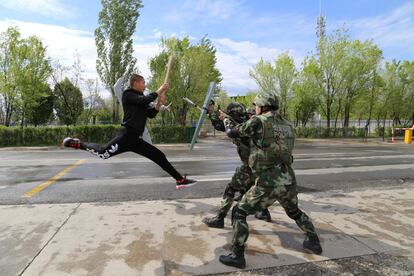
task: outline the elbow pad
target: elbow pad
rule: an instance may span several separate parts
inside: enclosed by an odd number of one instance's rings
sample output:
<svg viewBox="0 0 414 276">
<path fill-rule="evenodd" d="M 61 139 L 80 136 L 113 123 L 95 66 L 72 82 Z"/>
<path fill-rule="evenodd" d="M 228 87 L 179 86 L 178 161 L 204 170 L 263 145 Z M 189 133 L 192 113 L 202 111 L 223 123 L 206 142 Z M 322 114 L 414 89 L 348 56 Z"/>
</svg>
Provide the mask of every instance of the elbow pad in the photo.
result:
<svg viewBox="0 0 414 276">
<path fill-rule="evenodd" d="M 240 136 L 239 132 L 237 131 L 239 130 L 233 129 L 230 129 L 226 130 L 226 133 L 229 138 L 239 138 Z"/>
</svg>

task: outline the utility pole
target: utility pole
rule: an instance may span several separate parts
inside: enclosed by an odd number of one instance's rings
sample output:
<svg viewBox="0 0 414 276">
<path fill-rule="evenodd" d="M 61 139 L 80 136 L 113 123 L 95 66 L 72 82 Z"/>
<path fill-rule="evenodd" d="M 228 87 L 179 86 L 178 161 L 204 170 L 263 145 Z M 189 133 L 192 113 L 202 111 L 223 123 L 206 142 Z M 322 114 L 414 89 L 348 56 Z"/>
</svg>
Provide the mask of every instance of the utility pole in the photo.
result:
<svg viewBox="0 0 414 276">
<path fill-rule="evenodd" d="M 324 37 L 325 37 L 326 33 L 326 16 L 323 16 L 322 11 L 322 0 L 320 0 L 319 3 L 319 15 L 317 19 L 317 28 L 316 33 L 318 40 L 319 40 Z"/>
</svg>

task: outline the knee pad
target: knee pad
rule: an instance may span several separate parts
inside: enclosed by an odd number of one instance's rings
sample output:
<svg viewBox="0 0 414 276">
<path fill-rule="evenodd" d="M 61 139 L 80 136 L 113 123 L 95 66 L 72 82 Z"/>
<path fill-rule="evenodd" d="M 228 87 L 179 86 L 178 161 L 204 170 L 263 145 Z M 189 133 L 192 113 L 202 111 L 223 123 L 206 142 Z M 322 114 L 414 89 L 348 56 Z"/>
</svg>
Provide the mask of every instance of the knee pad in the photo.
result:
<svg viewBox="0 0 414 276">
<path fill-rule="evenodd" d="M 303 213 L 300 209 L 296 208 L 297 209 L 290 210 L 286 210 L 286 214 L 292 219 L 296 221 L 297 220 L 301 217 Z"/>
</svg>

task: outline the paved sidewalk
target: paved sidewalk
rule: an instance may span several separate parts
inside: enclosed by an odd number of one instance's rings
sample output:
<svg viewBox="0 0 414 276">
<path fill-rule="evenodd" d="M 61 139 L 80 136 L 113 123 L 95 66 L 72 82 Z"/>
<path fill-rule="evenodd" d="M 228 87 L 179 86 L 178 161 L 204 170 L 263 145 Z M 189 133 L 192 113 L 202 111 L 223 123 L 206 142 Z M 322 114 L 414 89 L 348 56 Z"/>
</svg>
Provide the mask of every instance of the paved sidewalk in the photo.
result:
<svg viewBox="0 0 414 276">
<path fill-rule="evenodd" d="M 168 201 L 147 201 L 116 203 L 93 203 L 73 204 L 0 206 L 0 275 L 177 275 L 225 273 L 239 270 L 221 265 L 217 259 L 220 254 L 227 252 L 232 235 L 229 219 L 225 229 L 210 229 L 201 223 L 202 218 L 213 214 L 220 198 L 203 199 Z M 414 184 L 389 189 L 366 190 L 347 193 L 329 192 L 299 195 L 301 206 L 313 219 L 320 234 L 324 251 L 321 256 L 306 254 L 302 248 L 303 235 L 294 222 L 289 219 L 277 204 L 271 208 L 273 223 L 268 223 L 249 217 L 251 233 L 246 254 L 247 270 L 306 263 L 315 263 L 328 260 L 382 253 L 413 256 L 414 248 Z"/>
</svg>

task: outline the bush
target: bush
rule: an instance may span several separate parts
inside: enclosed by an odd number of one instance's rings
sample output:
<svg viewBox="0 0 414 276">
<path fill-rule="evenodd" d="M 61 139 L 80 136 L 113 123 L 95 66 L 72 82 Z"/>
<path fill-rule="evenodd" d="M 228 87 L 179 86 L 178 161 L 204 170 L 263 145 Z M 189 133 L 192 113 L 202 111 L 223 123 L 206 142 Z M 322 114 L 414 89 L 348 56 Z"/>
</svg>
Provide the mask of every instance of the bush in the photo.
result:
<svg viewBox="0 0 414 276">
<path fill-rule="evenodd" d="M 81 126 L 69 126 L 27 127 L 23 128 L 19 127 L 8 127 L 0 126 L 0 147 L 21 146 L 38 146 L 59 145 L 64 137 L 77 137 L 84 141 L 102 144 L 106 144 L 111 139 L 115 137 L 120 127 L 119 125 L 85 125 Z M 175 126 L 167 126 L 163 127 L 155 126 L 150 129 L 153 143 L 188 143 L 191 139 L 190 135 L 191 129 L 190 127 Z"/>
<path fill-rule="evenodd" d="M 329 137 L 333 138 L 348 137 L 364 137 L 365 133 L 365 132 L 364 128 L 357 128 L 353 127 L 347 128 L 337 128 L 336 131 L 332 128 L 330 130 L 329 136 L 328 133 L 328 129 L 325 127 L 319 128 L 321 127 L 296 127 L 295 129 L 297 138 L 325 138 Z"/>
<path fill-rule="evenodd" d="M 375 133 L 380 137 L 382 137 L 384 132 L 384 127 L 378 127 L 375 129 Z M 385 127 L 385 137 L 391 137 L 392 135 L 392 127 Z M 405 130 L 394 130 L 394 135 L 395 137 L 400 136 L 404 136 L 405 134 Z M 402 126 L 396 126 L 393 128 L 405 128 Z"/>
<path fill-rule="evenodd" d="M 187 143 L 191 142 L 193 132 L 191 127 L 175 126 L 153 126 L 149 129 L 153 143 Z"/>
</svg>

